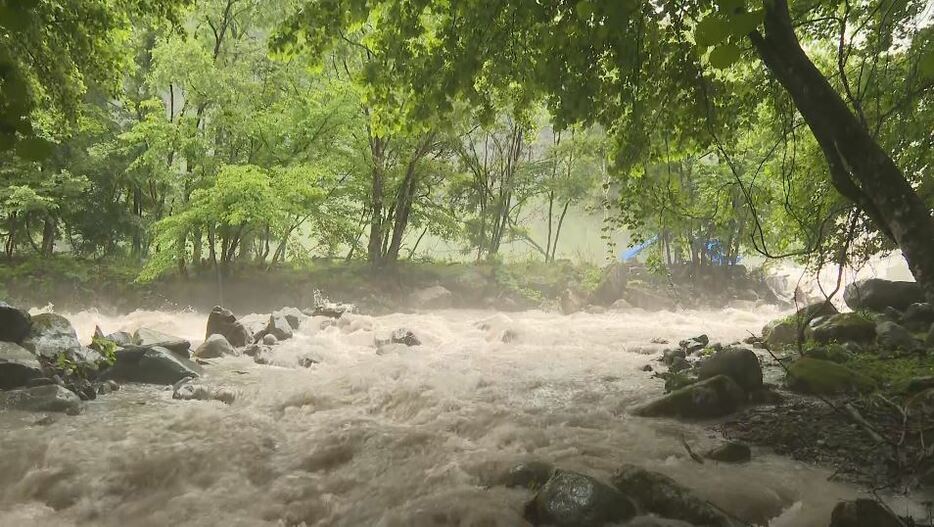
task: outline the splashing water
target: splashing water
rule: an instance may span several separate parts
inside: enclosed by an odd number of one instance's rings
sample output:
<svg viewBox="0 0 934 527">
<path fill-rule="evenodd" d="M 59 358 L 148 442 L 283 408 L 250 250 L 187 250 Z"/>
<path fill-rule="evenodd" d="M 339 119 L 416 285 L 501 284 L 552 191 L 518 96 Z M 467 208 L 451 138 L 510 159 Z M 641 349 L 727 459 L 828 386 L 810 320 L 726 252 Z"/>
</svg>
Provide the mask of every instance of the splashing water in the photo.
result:
<svg viewBox="0 0 934 527">
<path fill-rule="evenodd" d="M 856 489 L 826 480 L 830 472 L 759 451 L 746 465 L 696 464 L 686 456 L 680 438 L 685 437 L 698 451 L 712 446 L 720 439 L 700 425 L 631 417 L 626 408 L 661 393 L 661 382 L 641 370 L 664 345 L 649 344 L 654 337 L 676 341 L 703 332 L 724 343 L 744 338 L 780 313 L 764 307 L 753 312 L 734 309 L 713 312 L 576 314 L 565 316 L 535 311 L 508 314 L 461 310 L 375 317 L 352 315 L 339 326 L 321 327 L 322 318 L 308 319 L 293 338 L 274 347 L 272 366 L 255 365 L 249 357 L 224 357 L 206 368 L 205 383 L 235 391 L 235 403 L 171 400 L 171 392 L 160 387 L 133 385 L 89 403 L 86 413 L 40 425 L 36 414 L 0 413 L 0 526 L 154 526 L 410 525 L 522 526 L 522 510 L 529 493 L 489 485 L 501 471 L 518 461 L 536 458 L 606 479 L 621 463 L 636 463 L 667 474 L 741 518 L 775 527 L 827 526 L 831 507 L 840 499 L 857 495 Z M 203 340 L 206 313 L 139 311 L 116 318 L 93 312 L 66 314 L 86 340 L 97 323 L 107 332 L 144 326 L 198 341 Z M 417 347 L 389 346 L 378 354 L 374 341 L 402 326 L 413 330 L 423 342 Z M 312 352 L 321 363 L 304 369 L 298 359 Z"/>
</svg>

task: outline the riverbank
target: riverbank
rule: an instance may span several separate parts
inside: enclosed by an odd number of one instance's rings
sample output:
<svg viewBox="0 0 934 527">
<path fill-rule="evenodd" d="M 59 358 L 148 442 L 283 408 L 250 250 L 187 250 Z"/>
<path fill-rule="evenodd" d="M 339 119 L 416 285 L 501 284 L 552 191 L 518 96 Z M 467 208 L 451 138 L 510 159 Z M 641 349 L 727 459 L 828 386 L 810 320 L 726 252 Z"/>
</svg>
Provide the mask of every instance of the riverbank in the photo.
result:
<svg viewBox="0 0 934 527">
<path fill-rule="evenodd" d="M 493 309 L 511 311 L 540 308 L 568 313 L 614 305 L 657 309 L 716 308 L 734 303 L 767 304 L 779 302 L 761 273 L 747 271 L 743 266 L 701 269 L 677 268 L 662 276 L 637 263 L 609 265 L 603 268 L 566 261 L 553 262 L 471 263 L 402 262 L 378 270 L 361 261 L 313 260 L 302 266 L 266 268 L 242 266 L 222 275 L 210 269 L 193 270 L 186 276 L 174 276 L 146 283 L 136 281 L 141 267 L 135 263 L 75 259 L 60 255 L 54 258 L 0 263 L 0 296 L 15 305 L 40 306 L 51 304 L 62 310 L 80 310 L 92 307 L 110 313 L 124 313 L 139 309 L 192 309 L 206 311 L 215 305 L 224 305 L 238 312 L 268 312 L 283 306 L 308 307 L 315 305 L 316 290 L 325 296 L 361 306 L 368 313 L 386 313 L 437 308 Z"/>
</svg>

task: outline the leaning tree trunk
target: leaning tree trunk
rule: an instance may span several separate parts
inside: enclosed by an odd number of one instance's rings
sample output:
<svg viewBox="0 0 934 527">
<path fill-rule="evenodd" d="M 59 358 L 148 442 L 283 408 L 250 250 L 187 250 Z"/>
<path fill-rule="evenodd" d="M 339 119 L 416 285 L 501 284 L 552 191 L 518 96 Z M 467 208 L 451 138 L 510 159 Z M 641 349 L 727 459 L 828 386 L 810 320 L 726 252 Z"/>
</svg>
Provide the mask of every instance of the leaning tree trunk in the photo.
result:
<svg viewBox="0 0 934 527">
<path fill-rule="evenodd" d="M 934 221 L 930 210 L 913 188 L 890 156 L 860 122 L 837 92 L 804 52 L 795 34 L 786 0 L 765 0 L 764 35 L 754 31 L 750 37 L 759 56 L 789 94 L 817 140 L 828 163 L 832 184 L 841 194 L 855 203 L 870 217 L 879 229 L 897 243 L 912 273 L 929 298 L 934 302 Z"/>
</svg>

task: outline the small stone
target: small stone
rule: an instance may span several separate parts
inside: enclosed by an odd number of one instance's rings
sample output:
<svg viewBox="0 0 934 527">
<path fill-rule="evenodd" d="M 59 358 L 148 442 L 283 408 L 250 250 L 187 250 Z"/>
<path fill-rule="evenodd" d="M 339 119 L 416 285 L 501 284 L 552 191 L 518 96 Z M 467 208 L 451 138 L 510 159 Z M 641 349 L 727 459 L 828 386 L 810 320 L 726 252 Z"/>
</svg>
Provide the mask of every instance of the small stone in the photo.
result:
<svg viewBox="0 0 934 527">
<path fill-rule="evenodd" d="M 278 343 L 278 340 L 275 335 L 271 334 L 268 334 L 263 336 L 262 340 L 262 344 L 269 346 L 270 346 L 274 345 Z"/>
<path fill-rule="evenodd" d="M 398 344 L 403 344 L 407 346 L 417 346 L 421 345 L 420 339 L 411 331 L 405 328 L 400 328 L 393 332 L 390 339 L 391 343 Z"/>
</svg>

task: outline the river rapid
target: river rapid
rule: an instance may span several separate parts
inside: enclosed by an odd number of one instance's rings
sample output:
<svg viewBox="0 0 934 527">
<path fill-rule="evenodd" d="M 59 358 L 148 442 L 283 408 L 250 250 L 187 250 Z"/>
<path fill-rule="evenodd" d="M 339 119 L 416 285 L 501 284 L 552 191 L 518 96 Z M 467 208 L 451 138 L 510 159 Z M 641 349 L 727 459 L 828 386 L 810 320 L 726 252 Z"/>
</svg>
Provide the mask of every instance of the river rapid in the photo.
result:
<svg viewBox="0 0 934 527">
<path fill-rule="evenodd" d="M 40 423 L 42 415 L 0 412 L 0 526 L 346 526 L 510 526 L 523 525 L 522 511 L 530 493 L 488 485 L 506 468 L 519 461 L 537 459 L 606 479 L 621 463 L 634 463 L 667 474 L 744 520 L 777 527 L 826 527 L 835 502 L 858 495 L 858 489 L 828 480 L 830 472 L 757 450 L 748 465 L 696 464 L 685 454 L 682 437 L 698 452 L 713 446 L 721 438 L 700 425 L 632 417 L 628 407 L 662 393 L 662 382 L 642 370 L 664 346 L 649 342 L 655 337 L 676 341 L 704 332 L 724 344 L 744 338 L 781 313 L 769 307 L 750 311 L 737 309 L 650 313 L 639 311 L 562 315 L 537 311 L 514 313 L 462 310 L 380 316 L 351 315 L 349 323 L 320 329 L 322 319 L 308 319 L 292 339 L 273 347 L 272 365 L 257 365 L 247 356 L 213 360 L 202 381 L 236 393 L 234 403 L 174 400 L 163 387 L 132 385 L 88 403 L 85 413 Z M 97 323 L 107 332 L 147 327 L 201 342 L 207 313 L 139 311 L 115 317 L 87 311 L 66 314 L 86 341 Z M 374 341 L 402 326 L 413 330 L 422 341 L 421 347 L 392 347 L 379 354 Z M 308 351 L 320 357 L 321 363 L 305 369 L 297 364 Z"/>
</svg>

